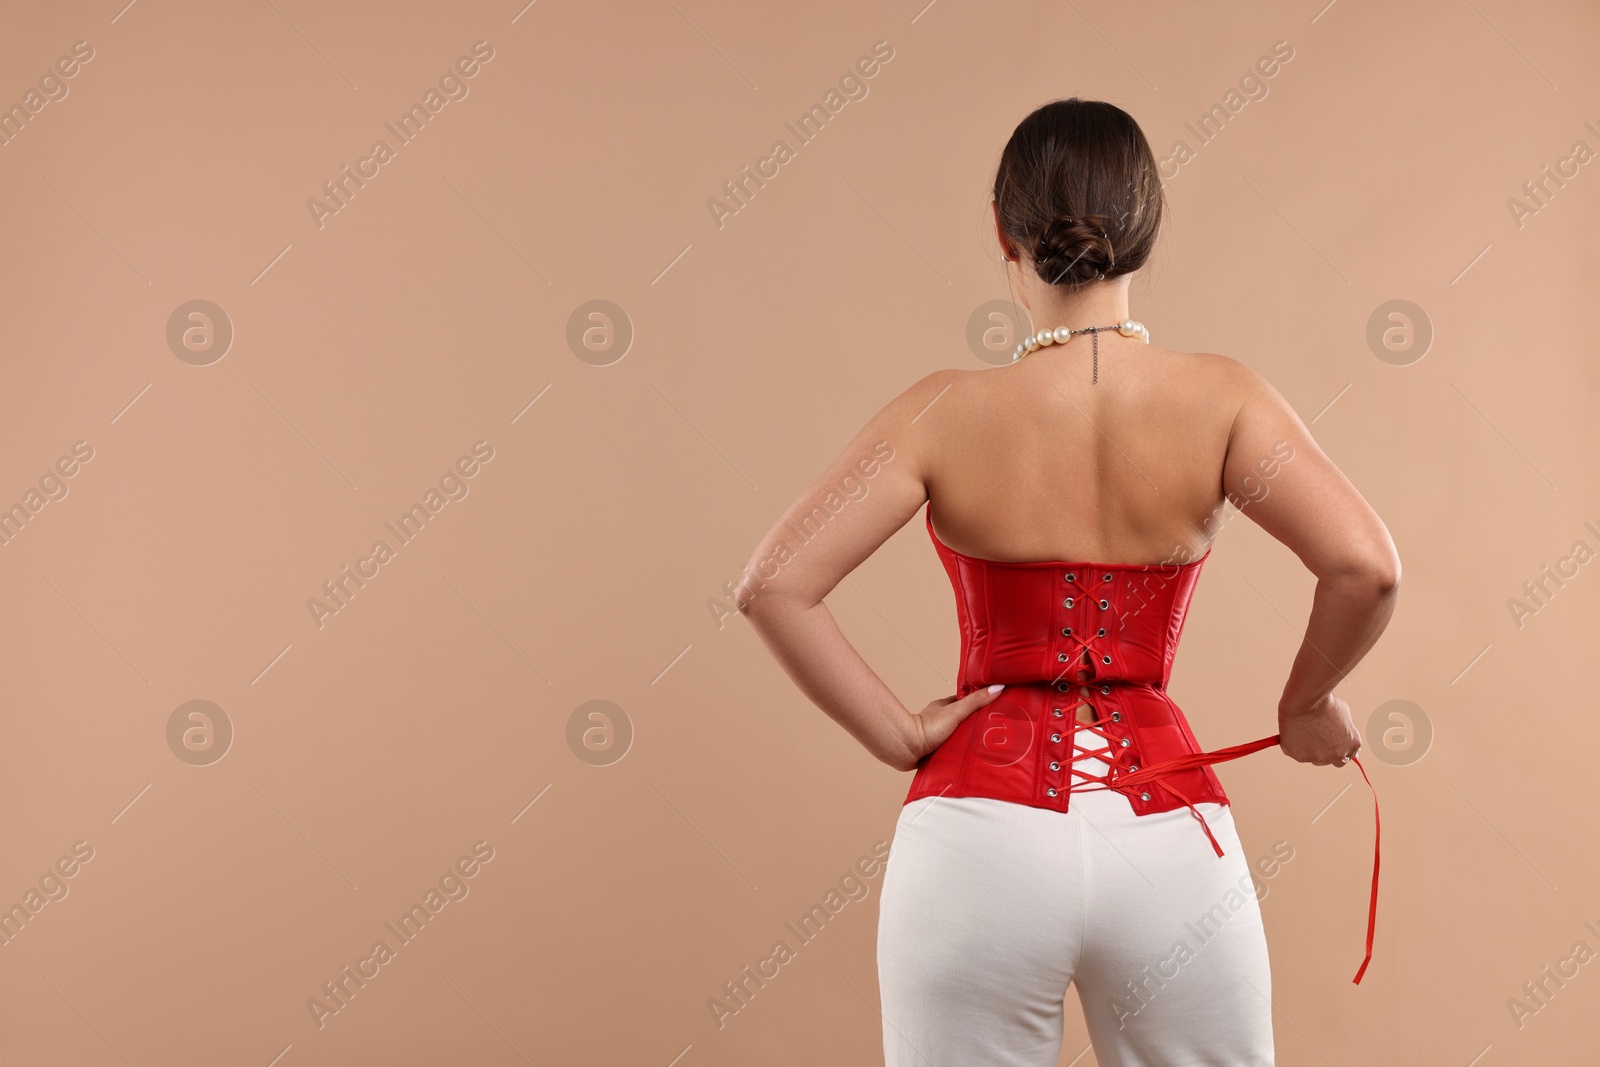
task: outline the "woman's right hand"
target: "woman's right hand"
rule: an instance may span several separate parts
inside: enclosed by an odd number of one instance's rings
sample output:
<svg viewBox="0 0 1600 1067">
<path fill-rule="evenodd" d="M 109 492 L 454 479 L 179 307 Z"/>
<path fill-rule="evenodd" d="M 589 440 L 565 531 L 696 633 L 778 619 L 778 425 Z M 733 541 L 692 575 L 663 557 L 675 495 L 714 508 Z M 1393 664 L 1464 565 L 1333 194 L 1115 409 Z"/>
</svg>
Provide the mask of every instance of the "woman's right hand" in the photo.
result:
<svg viewBox="0 0 1600 1067">
<path fill-rule="evenodd" d="M 1290 711 L 1279 709 L 1280 748 L 1293 759 L 1311 764 L 1342 766 L 1359 753 L 1362 742 L 1354 724 L 1347 703 L 1335 694 L 1331 693 L 1321 701 L 1305 709 Z"/>
<path fill-rule="evenodd" d="M 1004 683 L 980 688 L 959 699 L 954 695 L 936 699 L 919 712 L 912 712 L 914 732 L 911 757 L 903 770 L 914 769 L 917 763 L 944 743 L 964 719 L 973 712 L 994 700 L 1004 688 Z"/>
</svg>

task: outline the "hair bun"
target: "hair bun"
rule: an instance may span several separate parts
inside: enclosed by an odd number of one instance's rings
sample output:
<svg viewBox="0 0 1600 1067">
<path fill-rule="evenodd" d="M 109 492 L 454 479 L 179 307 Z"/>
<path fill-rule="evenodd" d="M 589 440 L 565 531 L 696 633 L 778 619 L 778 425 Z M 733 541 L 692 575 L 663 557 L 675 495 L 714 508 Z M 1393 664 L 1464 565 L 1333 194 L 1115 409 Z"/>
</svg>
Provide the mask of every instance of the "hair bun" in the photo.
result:
<svg viewBox="0 0 1600 1067">
<path fill-rule="evenodd" d="M 1032 256 L 1036 273 L 1049 284 L 1078 285 L 1104 277 L 1115 265 L 1115 252 L 1108 235 L 1113 223 L 1108 217 L 1099 215 L 1057 217 L 1046 226 L 1035 241 Z"/>
<path fill-rule="evenodd" d="M 1158 164 L 1146 138 L 1132 117 L 1111 103 L 1068 98 L 1039 106 L 1019 124 L 1002 152 L 993 187 L 996 222 L 1003 249 L 1031 262 L 1033 271 L 1047 284 L 1073 287 L 1137 272 L 1149 261 L 1158 237 L 1165 204 Z"/>
</svg>

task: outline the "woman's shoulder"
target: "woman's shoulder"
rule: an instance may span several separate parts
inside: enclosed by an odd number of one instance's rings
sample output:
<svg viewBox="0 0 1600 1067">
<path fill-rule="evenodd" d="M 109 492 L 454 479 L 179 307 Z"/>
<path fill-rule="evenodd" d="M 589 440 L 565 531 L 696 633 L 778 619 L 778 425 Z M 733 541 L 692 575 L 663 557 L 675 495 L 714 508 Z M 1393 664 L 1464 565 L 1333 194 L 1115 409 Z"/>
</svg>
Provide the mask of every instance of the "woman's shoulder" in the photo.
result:
<svg viewBox="0 0 1600 1067">
<path fill-rule="evenodd" d="M 1261 377 L 1245 363 L 1233 357 L 1213 352 L 1190 352 L 1164 348 L 1151 350 L 1192 374 L 1217 380 L 1221 384 L 1246 384 Z"/>
<path fill-rule="evenodd" d="M 957 367 L 944 367 L 925 373 L 905 387 L 890 403 L 891 408 L 909 409 L 914 414 L 924 411 L 931 405 L 953 391 L 959 393 L 970 392 L 970 387 L 982 384 L 984 371 Z"/>
<path fill-rule="evenodd" d="M 1163 373 L 1182 379 L 1186 388 L 1204 393 L 1212 401 L 1231 399 L 1243 404 L 1277 395 L 1276 390 L 1265 377 L 1244 361 L 1227 355 L 1211 352 L 1189 352 L 1167 349 L 1152 351 L 1162 364 Z"/>
<path fill-rule="evenodd" d="M 1211 405 L 1231 398 L 1242 404 L 1254 398 L 1276 397 L 1276 391 L 1262 375 L 1240 359 L 1214 352 L 1192 352 L 1151 346 L 1139 355 L 1146 368 L 1156 371 L 1153 378 L 1166 384 L 1181 382 L 1183 388 L 1174 392 Z M 1011 371 L 1022 368 L 1020 361 L 996 366 L 938 368 L 913 379 L 889 405 L 910 417 L 920 417 L 939 408 L 955 408 L 976 402 L 1009 403 L 1016 381 Z"/>
</svg>

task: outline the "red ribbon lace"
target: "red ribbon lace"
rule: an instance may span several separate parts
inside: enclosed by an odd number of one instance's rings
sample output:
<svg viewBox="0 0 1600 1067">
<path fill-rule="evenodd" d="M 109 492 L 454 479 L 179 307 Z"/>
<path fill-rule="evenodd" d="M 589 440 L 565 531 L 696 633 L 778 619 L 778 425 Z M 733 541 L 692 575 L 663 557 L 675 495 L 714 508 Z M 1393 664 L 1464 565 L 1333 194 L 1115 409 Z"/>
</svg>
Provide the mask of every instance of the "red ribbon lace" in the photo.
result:
<svg viewBox="0 0 1600 1067">
<path fill-rule="evenodd" d="M 1179 798 L 1200 821 L 1218 856 L 1224 854 L 1202 815 L 1182 793 L 1158 779 L 1175 772 L 1235 759 L 1278 744 L 1279 734 L 1253 741 L 1208 752 L 1186 754 L 1116 776 L 1114 788 L 1122 789 L 1155 782 Z M 1376 792 L 1358 756 L 1351 759 L 1360 770 L 1372 793 L 1374 806 L 1374 853 L 1366 941 L 1366 956 L 1352 981 L 1359 984 L 1371 959 L 1374 938 L 1378 890 L 1381 824 Z"/>
</svg>

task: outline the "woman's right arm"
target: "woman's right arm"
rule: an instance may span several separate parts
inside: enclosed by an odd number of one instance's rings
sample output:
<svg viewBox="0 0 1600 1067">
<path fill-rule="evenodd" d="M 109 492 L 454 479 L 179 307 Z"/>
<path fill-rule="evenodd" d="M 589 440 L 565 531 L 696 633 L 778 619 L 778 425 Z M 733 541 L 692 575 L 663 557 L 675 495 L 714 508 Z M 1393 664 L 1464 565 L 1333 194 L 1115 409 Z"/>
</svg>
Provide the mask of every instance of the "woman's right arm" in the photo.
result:
<svg viewBox="0 0 1600 1067">
<path fill-rule="evenodd" d="M 1292 550 L 1317 579 L 1310 617 L 1278 706 L 1280 746 L 1293 759 L 1314 764 L 1337 764 L 1358 751 L 1361 741 L 1346 704 L 1332 691 L 1374 645 L 1392 616 L 1398 594 L 1401 562 L 1388 531 L 1373 509 L 1324 453 L 1291 407 L 1267 381 L 1243 365 L 1230 361 L 1241 403 L 1231 429 L 1222 485 L 1229 499 L 1267 532 Z"/>
</svg>

